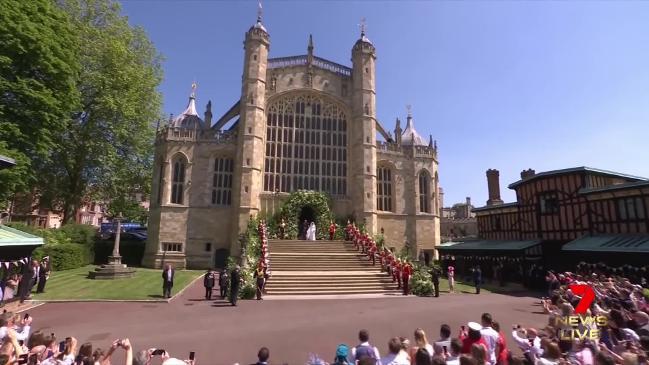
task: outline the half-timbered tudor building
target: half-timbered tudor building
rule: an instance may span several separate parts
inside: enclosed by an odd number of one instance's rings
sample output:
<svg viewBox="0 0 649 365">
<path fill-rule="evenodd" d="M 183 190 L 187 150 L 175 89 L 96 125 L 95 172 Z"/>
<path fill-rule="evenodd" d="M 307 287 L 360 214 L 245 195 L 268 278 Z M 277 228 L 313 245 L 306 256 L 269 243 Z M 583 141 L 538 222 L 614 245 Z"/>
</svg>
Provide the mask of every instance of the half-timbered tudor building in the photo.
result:
<svg viewBox="0 0 649 365">
<path fill-rule="evenodd" d="M 148 241 L 143 262 L 145 266 L 158 267 L 165 261 L 180 267 L 210 267 L 221 264 L 226 255 L 239 256 L 239 234 L 245 230 L 251 216 L 275 213 L 290 193 L 300 190 L 324 191 L 331 197 L 333 214 L 339 218 L 353 218 L 374 234 L 383 232 L 389 245 L 398 250 L 407 244 L 413 256 L 424 250 L 432 252 L 439 241 L 439 185 L 436 141 L 422 137 L 415 129 L 413 117 L 409 111 L 404 129 L 397 120 L 393 136 L 377 118 L 375 69 L 377 57 L 375 47 L 363 30 L 351 48 L 351 66 L 346 66 L 315 56 L 313 39 L 309 38 L 306 55 L 270 58 L 270 36 L 260 17 L 245 35 L 241 96 L 223 116 L 213 121 L 210 101 L 202 119 L 196 108 L 196 96 L 192 93 L 187 108 L 158 131 L 156 142 Z"/>
<path fill-rule="evenodd" d="M 439 251 L 448 256 L 470 257 L 472 264 L 475 260 L 524 262 L 528 267 L 532 262 L 544 267 L 571 268 L 578 261 L 645 265 L 649 260 L 649 179 L 586 167 L 579 167 L 538 173 L 530 169 L 521 172 L 521 179 L 508 187 L 516 191 L 517 202 L 505 203 L 500 199 L 499 174 L 498 170 L 487 170 L 487 177 L 489 196 L 486 206 L 474 209 L 478 222 L 479 240 L 459 243 L 454 242 L 443 244 Z"/>
</svg>

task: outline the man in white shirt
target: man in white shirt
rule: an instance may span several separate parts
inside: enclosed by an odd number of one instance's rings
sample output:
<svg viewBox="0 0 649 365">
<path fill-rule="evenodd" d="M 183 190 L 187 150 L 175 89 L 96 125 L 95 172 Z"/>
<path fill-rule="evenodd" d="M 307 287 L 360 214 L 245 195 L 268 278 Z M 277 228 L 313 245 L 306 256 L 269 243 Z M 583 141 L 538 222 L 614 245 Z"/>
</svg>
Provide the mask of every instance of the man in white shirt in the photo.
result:
<svg viewBox="0 0 649 365">
<path fill-rule="evenodd" d="M 446 355 L 446 364 L 449 365 L 459 365 L 459 359 L 461 352 L 462 347 L 462 343 L 459 339 L 455 338 L 450 341 L 450 346 L 449 353 L 444 355 Z"/>
<path fill-rule="evenodd" d="M 481 320 L 482 328 L 480 332 L 484 341 L 487 345 L 487 352 L 488 356 L 487 360 L 492 364 L 496 364 L 496 347 L 500 336 L 498 332 L 494 330 L 491 326 L 493 321 L 491 314 L 487 313 L 482 313 Z"/>
<path fill-rule="evenodd" d="M 521 329 L 520 324 L 513 329 L 512 334 L 513 339 L 524 354 L 529 360 L 533 362 L 543 354 L 543 350 L 541 347 L 541 339 L 537 335 L 537 331 L 532 328 L 526 329 L 528 330 Z"/>
<path fill-rule="evenodd" d="M 402 346 L 401 341 L 398 337 L 390 339 L 388 346 L 390 352 L 386 357 L 381 360 L 380 365 L 410 365 L 410 361 L 406 352 L 402 350 Z"/>
<path fill-rule="evenodd" d="M 445 355 L 443 349 L 445 346 L 447 349 L 450 347 L 451 335 L 451 327 L 447 324 L 442 324 L 440 331 L 440 339 L 434 343 L 434 347 L 435 355 Z"/>
<path fill-rule="evenodd" d="M 380 360 L 380 356 L 379 352 L 377 348 L 372 346 L 369 342 L 369 332 L 364 329 L 359 332 L 359 339 L 360 343 L 357 347 L 352 348 L 349 354 L 348 362 L 351 364 L 356 364 L 356 361 L 364 357 L 369 357 L 374 359 L 377 364 L 381 364 Z"/>
<path fill-rule="evenodd" d="M 15 330 L 17 340 L 27 341 L 29 337 L 32 319 L 32 317 L 28 316 L 22 319 L 21 318 L 20 314 L 14 314 L 10 312 L 6 312 L 0 316 L 0 341 L 4 340 L 7 335 L 7 331 L 11 329 Z"/>
</svg>

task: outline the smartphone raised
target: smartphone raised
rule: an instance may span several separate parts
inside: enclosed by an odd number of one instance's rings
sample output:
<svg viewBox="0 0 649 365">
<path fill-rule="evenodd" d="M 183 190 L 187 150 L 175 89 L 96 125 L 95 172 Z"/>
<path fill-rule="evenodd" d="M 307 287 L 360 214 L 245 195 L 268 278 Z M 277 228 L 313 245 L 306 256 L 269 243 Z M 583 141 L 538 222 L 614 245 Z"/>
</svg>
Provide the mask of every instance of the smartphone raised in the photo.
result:
<svg viewBox="0 0 649 365">
<path fill-rule="evenodd" d="M 163 349 L 155 349 L 152 353 L 153 356 L 157 356 L 161 355 L 165 353 L 165 350 Z"/>
<path fill-rule="evenodd" d="M 25 313 L 24 318 L 25 319 L 29 318 L 29 314 L 27 313 Z"/>
<path fill-rule="evenodd" d="M 195 358 L 195 352 L 193 351 L 192 350 L 189 354 L 189 360 L 193 361 Z"/>
<path fill-rule="evenodd" d="M 59 348 L 58 352 L 60 352 L 60 353 L 64 352 L 65 348 L 65 341 L 61 341 L 59 344 Z"/>
<path fill-rule="evenodd" d="M 17 363 L 21 365 L 23 364 L 27 364 L 29 354 L 23 354 L 18 357 L 18 361 Z"/>
<path fill-rule="evenodd" d="M 443 346 L 443 349 L 444 353 L 448 353 L 447 346 Z"/>
</svg>

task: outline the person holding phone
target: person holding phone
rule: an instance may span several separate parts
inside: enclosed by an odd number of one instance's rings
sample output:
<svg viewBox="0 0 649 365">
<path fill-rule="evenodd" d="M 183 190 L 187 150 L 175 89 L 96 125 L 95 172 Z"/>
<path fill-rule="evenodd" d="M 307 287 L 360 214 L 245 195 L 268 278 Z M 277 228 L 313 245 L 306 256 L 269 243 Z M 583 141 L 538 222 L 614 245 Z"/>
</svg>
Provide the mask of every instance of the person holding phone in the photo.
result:
<svg viewBox="0 0 649 365">
<path fill-rule="evenodd" d="M 446 359 L 446 365 L 459 365 L 460 361 L 459 358 L 461 354 L 462 346 L 462 342 L 458 339 L 455 338 L 450 341 L 450 346 L 447 348 L 445 345 L 443 349 L 444 356 Z"/>
</svg>

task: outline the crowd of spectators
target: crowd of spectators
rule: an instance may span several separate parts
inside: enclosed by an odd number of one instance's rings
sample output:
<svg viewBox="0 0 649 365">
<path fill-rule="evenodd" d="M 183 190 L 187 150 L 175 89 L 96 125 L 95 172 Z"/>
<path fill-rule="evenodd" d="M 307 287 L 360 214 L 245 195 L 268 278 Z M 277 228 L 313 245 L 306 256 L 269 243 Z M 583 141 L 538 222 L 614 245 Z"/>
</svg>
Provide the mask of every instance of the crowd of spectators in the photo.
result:
<svg viewBox="0 0 649 365">
<path fill-rule="evenodd" d="M 193 360 L 182 360 L 171 357 L 165 350 L 150 349 L 134 352 L 130 339 L 117 339 L 104 349 L 95 347 L 91 342 L 79 344 L 75 337 L 58 338 L 54 333 L 47 334 L 42 331 L 31 331 L 33 318 L 27 314 L 23 315 L 5 311 L 0 317 L 0 365 L 110 365 L 111 363 L 129 365 L 148 365 L 153 357 L 160 357 L 162 365 L 195 365 Z M 115 359 L 114 353 L 123 349 L 122 359 Z"/>
</svg>

